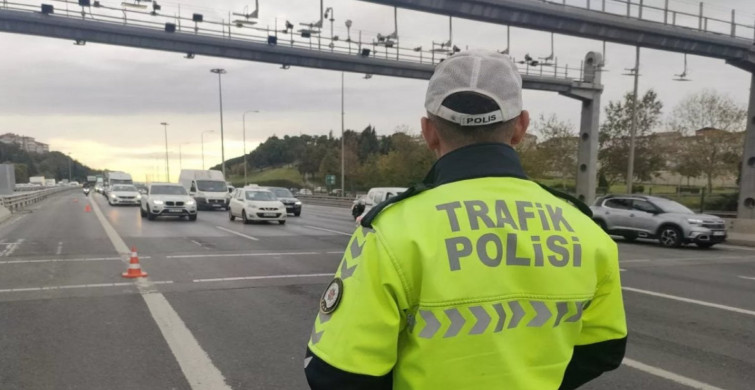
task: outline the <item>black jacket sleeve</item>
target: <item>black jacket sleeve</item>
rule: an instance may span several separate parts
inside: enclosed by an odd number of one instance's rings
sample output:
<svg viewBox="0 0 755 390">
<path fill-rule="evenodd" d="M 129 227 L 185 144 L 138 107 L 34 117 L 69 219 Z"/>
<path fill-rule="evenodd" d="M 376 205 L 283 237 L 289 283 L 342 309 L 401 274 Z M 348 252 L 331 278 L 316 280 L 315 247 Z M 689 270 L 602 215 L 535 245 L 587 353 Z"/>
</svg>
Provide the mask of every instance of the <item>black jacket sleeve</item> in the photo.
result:
<svg viewBox="0 0 755 390">
<path fill-rule="evenodd" d="M 330 365 L 315 355 L 307 348 L 305 363 L 305 374 L 311 390 L 392 390 L 392 372 L 384 376 L 379 377 L 350 373 L 339 369 Z"/>
<path fill-rule="evenodd" d="M 568 365 L 559 390 L 570 390 L 575 389 L 588 382 L 598 377 L 603 373 L 618 368 L 622 362 L 625 352 L 627 338 L 625 337 L 620 339 L 610 340 L 587 345 L 575 346 L 571 361 Z"/>
</svg>

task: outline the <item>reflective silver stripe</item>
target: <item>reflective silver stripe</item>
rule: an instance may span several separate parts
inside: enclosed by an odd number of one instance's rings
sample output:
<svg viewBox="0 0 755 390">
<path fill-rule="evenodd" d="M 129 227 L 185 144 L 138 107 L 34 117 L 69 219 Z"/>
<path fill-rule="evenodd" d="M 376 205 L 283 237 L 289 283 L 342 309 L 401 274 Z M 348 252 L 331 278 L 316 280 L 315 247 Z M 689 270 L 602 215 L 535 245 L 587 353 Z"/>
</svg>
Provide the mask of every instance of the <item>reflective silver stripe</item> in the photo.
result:
<svg viewBox="0 0 755 390">
<path fill-rule="evenodd" d="M 499 316 L 499 320 L 495 329 L 494 332 L 501 332 L 503 329 L 506 318 L 506 313 L 501 303 L 496 303 L 496 304 L 492 306 L 494 307 Z"/>
<path fill-rule="evenodd" d="M 550 311 L 548 307 L 544 302 L 538 301 L 530 301 L 530 304 L 536 312 L 536 316 L 526 325 L 529 327 L 541 327 L 552 317 L 552 313 Z"/>
<path fill-rule="evenodd" d="M 476 318 L 476 323 L 469 333 L 471 335 L 475 335 L 484 333 L 491 321 L 491 317 L 487 312 L 482 306 L 474 306 L 469 308 L 470 310 Z"/>
<path fill-rule="evenodd" d="M 358 264 L 348 268 L 346 259 L 344 258 L 342 261 L 340 276 L 341 280 L 345 280 L 351 277 L 354 273 L 356 268 L 357 268 Z"/>
<path fill-rule="evenodd" d="M 426 311 L 420 310 L 419 313 L 425 322 L 425 326 L 419 336 L 428 339 L 433 337 L 437 333 L 441 326 L 441 324 L 435 316 L 431 311 Z"/>
<path fill-rule="evenodd" d="M 316 327 L 313 327 L 311 338 L 312 344 L 316 344 L 319 343 L 323 335 L 324 331 L 318 332 L 316 332 Z"/>
<path fill-rule="evenodd" d="M 328 322 L 331 318 L 331 315 L 329 314 L 324 314 L 321 312 L 317 314 L 320 322 L 320 324 L 324 324 Z"/>
<path fill-rule="evenodd" d="M 446 338 L 455 337 L 460 331 L 466 322 L 466 321 L 455 307 L 444 311 L 447 316 L 451 322 L 451 324 L 443 337 Z"/>
<path fill-rule="evenodd" d="M 521 305 L 518 301 L 509 301 L 509 307 L 512 313 L 512 317 L 508 325 L 508 329 L 512 329 L 517 327 L 522 318 L 524 317 L 525 313 Z"/>
<path fill-rule="evenodd" d="M 314 357 L 308 357 L 304 359 L 304 368 L 306 369 L 310 363 L 313 358 Z"/>
<path fill-rule="evenodd" d="M 361 256 L 365 242 L 360 245 L 358 241 L 359 241 L 357 237 L 353 237 L 350 247 L 350 251 L 352 259 L 355 259 Z"/>
<path fill-rule="evenodd" d="M 585 305 L 591 301 L 586 301 L 584 302 L 575 302 L 576 310 L 577 310 L 576 314 L 575 314 L 566 320 L 565 322 L 576 322 L 580 320 L 582 316 Z"/>
<path fill-rule="evenodd" d="M 557 327 L 561 322 L 561 321 L 566 314 L 568 314 L 569 308 L 569 303 L 567 302 L 558 302 L 556 303 L 557 313 L 556 319 L 553 327 Z"/>
</svg>

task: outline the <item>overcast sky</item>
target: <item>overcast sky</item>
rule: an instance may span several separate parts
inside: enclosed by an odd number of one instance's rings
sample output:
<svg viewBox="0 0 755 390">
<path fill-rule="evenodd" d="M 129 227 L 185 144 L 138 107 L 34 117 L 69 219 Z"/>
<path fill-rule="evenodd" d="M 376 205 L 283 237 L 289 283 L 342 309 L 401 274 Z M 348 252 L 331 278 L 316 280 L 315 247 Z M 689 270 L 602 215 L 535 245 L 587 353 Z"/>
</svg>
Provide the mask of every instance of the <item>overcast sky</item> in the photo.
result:
<svg viewBox="0 0 755 390">
<path fill-rule="evenodd" d="M 200 135 L 203 131 L 216 131 L 205 135 L 205 154 L 208 166 L 220 163 L 219 119 L 217 77 L 208 70 L 219 66 L 229 71 L 223 78 L 226 158 L 242 155 L 242 112 L 249 110 L 261 111 L 247 115 L 247 146 L 250 150 L 273 134 L 281 135 L 340 133 L 340 72 L 302 68 L 281 69 L 276 65 L 198 56 L 190 61 L 179 54 L 96 44 L 77 46 L 65 40 L 0 33 L 0 133 L 11 132 L 32 136 L 94 168 L 130 171 L 136 180 L 145 180 L 145 175 L 165 172 L 163 122 L 168 122 L 171 179 L 178 179 L 180 144 L 183 168 L 201 168 L 202 162 Z M 360 130 L 369 124 L 376 125 L 379 134 L 391 134 L 397 126 L 406 125 L 418 133 L 427 82 L 377 76 L 365 80 L 362 74 L 346 74 L 346 128 Z M 693 82 L 679 83 L 671 79 L 683 70 L 683 55 L 642 49 L 640 89 L 655 88 L 665 105 L 664 114 L 688 94 L 711 87 L 745 105 L 749 92 L 750 75 L 719 60 L 689 56 L 688 73 Z M 393 8 L 355 0 L 325 0 L 325 6 L 335 8 L 336 35 L 346 37 L 345 19 L 353 20 L 352 38 L 362 31 L 364 41 L 393 32 Z M 448 18 L 400 9 L 398 15 L 401 46 L 412 47 L 448 40 Z M 603 105 L 631 90 L 633 78 L 621 75 L 634 66 L 634 47 L 608 43 L 606 54 Z M 485 48 L 503 50 L 506 46 L 506 26 L 453 19 L 453 42 L 462 48 Z M 260 0 L 260 26 L 288 19 L 296 24 L 318 20 L 319 0 Z M 580 103 L 551 93 L 524 91 L 524 104 L 534 116 L 554 114 L 576 126 L 579 122 Z M 511 54 L 515 57 L 545 57 L 550 51 L 549 33 L 511 28 Z M 202 13 L 206 20 L 227 18 L 228 11 L 241 12 L 246 5 L 254 6 L 253 1 L 216 0 L 212 1 L 181 0 L 181 14 Z M 602 42 L 556 35 L 555 53 L 559 63 L 577 67 L 588 51 L 602 51 Z M 739 22 L 752 24 L 755 19 L 755 0 L 710 0 L 706 6 L 705 16 L 728 18 L 736 8 Z M 699 2 L 691 0 L 671 0 L 672 8 L 696 13 Z M 173 13 L 179 3 L 160 1 L 165 12 Z M 119 7 L 120 1 L 103 0 L 103 4 Z M 663 4 L 664 0 L 645 0 L 645 4 Z M 570 4 L 584 5 L 587 0 L 569 0 Z M 52 2 L 58 10 L 66 6 L 60 2 Z M 38 5 L 39 1 L 17 0 Z"/>
</svg>

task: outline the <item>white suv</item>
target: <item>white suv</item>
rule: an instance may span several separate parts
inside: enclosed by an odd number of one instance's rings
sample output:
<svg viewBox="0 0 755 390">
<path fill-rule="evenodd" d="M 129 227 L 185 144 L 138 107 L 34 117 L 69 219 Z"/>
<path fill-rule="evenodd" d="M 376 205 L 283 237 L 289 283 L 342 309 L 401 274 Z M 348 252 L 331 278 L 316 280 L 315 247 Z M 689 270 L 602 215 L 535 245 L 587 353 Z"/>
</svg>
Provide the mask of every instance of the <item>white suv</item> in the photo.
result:
<svg viewBox="0 0 755 390">
<path fill-rule="evenodd" d="M 149 186 L 146 194 L 141 197 L 141 216 L 153 220 L 159 216 L 169 216 L 186 217 L 192 221 L 197 221 L 197 205 L 195 200 L 190 196 L 182 185 L 169 183 L 152 183 Z"/>
<path fill-rule="evenodd" d="M 255 221 L 276 221 L 281 225 L 285 224 L 287 216 L 286 206 L 279 200 L 275 196 L 271 191 L 258 187 L 245 187 L 236 189 L 231 198 L 229 208 L 229 220 L 234 221 L 237 217 L 242 219 L 245 224 Z"/>
</svg>

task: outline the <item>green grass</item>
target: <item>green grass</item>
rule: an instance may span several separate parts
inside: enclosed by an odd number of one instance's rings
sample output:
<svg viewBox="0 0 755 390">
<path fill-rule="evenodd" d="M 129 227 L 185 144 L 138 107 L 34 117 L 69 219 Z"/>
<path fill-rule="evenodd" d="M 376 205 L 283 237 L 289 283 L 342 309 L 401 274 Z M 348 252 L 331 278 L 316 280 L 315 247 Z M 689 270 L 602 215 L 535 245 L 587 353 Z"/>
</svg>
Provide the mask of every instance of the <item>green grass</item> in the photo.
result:
<svg viewBox="0 0 755 390">
<path fill-rule="evenodd" d="M 302 176 L 295 167 L 284 167 L 282 168 L 274 168 L 261 171 L 252 170 L 247 173 L 248 180 L 247 184 L 251 184 L 275 180 L 286 180 L 304 186 L 304 180 Z M 239 185 L 243 184 L 244 179 L 243 175 L 231 175 L 229 181 L 235 185 Z"/>
</svg>

